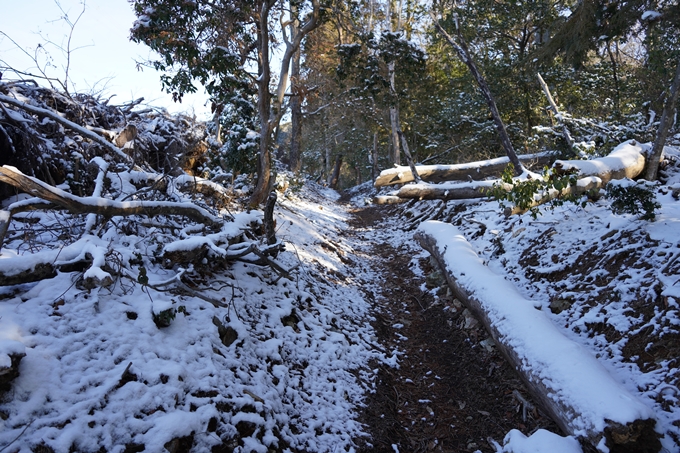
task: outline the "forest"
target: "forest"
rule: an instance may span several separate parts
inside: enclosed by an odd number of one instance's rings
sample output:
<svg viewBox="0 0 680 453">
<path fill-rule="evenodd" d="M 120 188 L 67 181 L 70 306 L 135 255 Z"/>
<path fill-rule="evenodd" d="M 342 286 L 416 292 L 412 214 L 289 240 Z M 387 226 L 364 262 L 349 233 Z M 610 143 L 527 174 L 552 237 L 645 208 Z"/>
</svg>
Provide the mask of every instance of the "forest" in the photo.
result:
<svg viewBox="0 0 680 453">
<path fill-rule="evenodd" d="M 77 20 L 63 11 L 69 39 L 57 49 L 67 62 L 56 78 L 34 53 L 34 70 L 25 71 L 0 58 L 0 453 L 275 452 L 666 453 L 680 449 L 680 239 L 680 136 L 676 111 L 680 81 L 680 4 L 664 0 L 501 1 L 329 0 L 128 0 L 135 15 L 128 38 L 155 52 L 139 66 L 157 71 L 160 85 L 179 104 L 191 93 L 204 93 L 211 115 L 172 114 L 139 98 L 118 103 L 114 96 L 76 90 L 69 72 L 72 36 L 88 9 L 84 1 Z"/>
<path fill-rule="evenodd" d="M 163 56 L 150 64 L 163 72 L 163 85 L 179 99 L 200 81 L 210 94 L 224 145 L 213 153 L 213 159 L 223 159 L 228 168 L 241 172 L 265 171 L 251 155 L 254 149 L 271 151 L 287 167 L 339 187 L 349 187 L 376 178 L 379 171 L 405 161 L 404 151 L 411 153 L 414 161 L 425 164 L 470 162 L 504 155 L 509 144 L 521 155 L 553 149 L 570 156 L 604 155 L 627 138 L 645 142 L 652 140 L 669 96 L 678 61 L 678 6 L 670 2 L 624 1 L 607 2 L 515 1 L 418 2 L 408 1 L 294 2 L 289 6 L 281 2 L 206 4 L 200 2 L 142 1 L 133 3 L 139 19 L 132 30 L 132 39 L 144 42 Z M 500 135 L 479 80 L 487 86 L 507 133 L 507 140 Z M 553 112 L 539 81 L 539 74 L 548 85 L 559 110 Z M 251 131 L 261 131 L 259 143 L 253 143 Z M 455 47 L 463 45 L 466 55 L 461 57 Z M 473 61 L 477 75 L 472 72 L 465 61 Z M 565 125 L 572 138 L 563 138 Z"/>
</svg>

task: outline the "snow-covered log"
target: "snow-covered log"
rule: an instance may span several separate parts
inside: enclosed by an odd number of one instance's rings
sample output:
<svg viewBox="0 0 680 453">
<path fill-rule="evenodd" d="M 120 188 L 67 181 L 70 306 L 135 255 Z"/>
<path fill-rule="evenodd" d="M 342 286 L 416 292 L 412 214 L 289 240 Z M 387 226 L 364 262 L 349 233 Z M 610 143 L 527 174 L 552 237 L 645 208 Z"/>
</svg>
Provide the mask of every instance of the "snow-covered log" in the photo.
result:
<svg viewBox="0 0 680 453">
<path fill-rule="evenodd" d="M 500 157 L 488 160 L 452 165 L 420 165 L 415 167 L 420 178 L 426 182 L 436 183 L 448 181 L 458 181 L 481 180 L 491 176 L 498 176 L 507 166 L 510 161 L 508 157 Z M 377 187 L 413 182 L 414 178 L 409 167 L 405 166 L 399 166 L 394 168 L 383 170 L 373 184 Z M 522 155 L 518 156 L 519 160 L 526 166 L 542 166 L 551 164 L 556 156 L 553 152 Z"/>
<path fill-rule="evenodd" d="M 497 181 L 477 181 L 479 182 L 461 183 L 447 183 L 436 185 L 432 185 L 427 183 L 415 184 L 410 184 L 403 187 L 397 192 L 397 196 L 401 198 L 407 199 L 430 200 L 434 199 L 445 200 L 455 200 L 481 198 L 489 196 L 489 192 Z"/>
<path fill-rule="evenodd" d="M 588 193 L 591 194 L 602 188 L 606 185 L 602 179 L 596 176 L 589 176 L 577 180 L 575 185 L 567 187 L 559 191 L 555 189 L 548 190 L 535 195 L 532 204 L 525 209 L 515 206 L 511 208 L 506 208 L 505 214 L 510 215 L 523 214 L 533 207 L 547 203 L 552 200 L 562 197 L 574 196 L 577 197 Z"/>
<path fill-rule="evenodd" d="M 382 196 L 377 196 L 373 198 L 373 202 L 378 205 L 387 205 L 398 204 L 403 203 L 408 201 L 408 199 L 399 197 L 394 195 L 386 195 Z"/>
<path fill-rule="evenodd" d="M 621 452 L 658 452 L 662 446 L 654 429 L 656 422 L 652 411 L 611 376 L 605 368 L 586 349 L 565 337 L 552 323 L 546 315 L 535 307 L 535 303 L 521 295 L 509 281 L 491 271 L 483 262 L 463 236 L 453 225 L 429 220 L 419 227 L 416 236 L 422 246 L 430 252 L 441 268 L 454 294 L 484 325 L 494 339 L 499 349 L 518 372 L 530 391 L 563 430 L 602 451 Z"/>
<path fill-rule="evenodd" d="M 554 163 L 553 167 L 558 173 L 568 171 L 577 170 L 577 184 L 558 191 L 553 189 L 536 195 L 531 207 L 541 205 L 561 196 L 574 195 L 581 195 L 605 187 L 607 183 L 613 180 L 628 178 L 632 179 L 641 175 L 646 165 L 646 155 L 649 145 L 641 145 L 633 141 L 618 145 L 608 156 L 589 160 L 559 160 Z M 515 207 L 508 210 L 507 215 L 520 214 L 528 210 Z"/>
<path fill-rule="evenodd" d="M 641 145 L 634 141 L 619 144 L 608 156 L 589 160 L 558 160 L 552 165 L 557 171 L 578 170 L 577 176 L 580 178 L 590 176 L 594 176 L 600 178 L 604 185 L 612 180 L 619 179 L 628 178 L 632 179 L 638 177 L 644 169 L 646 160 L 645 153 L 649 149 L 649 145 Z"/>
<path fill-rule="evenodd" d="M 639 176 L 645 168 L 647 145 L 642 145 L 633 141 L 620 144 L 608 156 L 589 160 L 558 160 L 552 165 L 557 173 L 576 170 L 577 182 L 575 186 L 565 188 L 560 192 L 553 190 L 547 192 L 536 194 L 533 206 L 541 205 L 559 196 L 583 194 L 591 190 L 603 188 L 610 180 L 628 178 L 632 179 Z M 397 196 L 401 198 L 425 200 L 437 199 L 446 200 L 483 198 L 488 196 L 489 191 L 498 180 L 461 183 L 426 184 L 426 183 L 405 185 L 398 191 Z M 526 211 L 515 208 L 510 210 L 507 214 L 516 214 Z M 512 190 L 512 185 L 505 184 L 506 190 Z M 406 177 L 408 173 L 402 175 Z"/>
</svg>

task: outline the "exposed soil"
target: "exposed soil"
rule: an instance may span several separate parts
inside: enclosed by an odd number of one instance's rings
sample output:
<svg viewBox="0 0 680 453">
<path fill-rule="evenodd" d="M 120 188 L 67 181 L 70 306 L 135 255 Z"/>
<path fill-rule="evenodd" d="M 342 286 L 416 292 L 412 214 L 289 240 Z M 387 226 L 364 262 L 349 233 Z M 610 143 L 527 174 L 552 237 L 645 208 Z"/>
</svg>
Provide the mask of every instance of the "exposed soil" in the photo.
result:
<svg viewBox="0 0 680 453">
<path fill-rule="evenodd" d="M 486 332 L 448 292 L 443 279 L 425 258 L 419 264 L 428 276 L 419 278 L 410 268 L 411 254 L 404 250 L 397 250 L 387 244 L 374 244 L 371 252 L 376 256 L 382 280 L 379 294 L 374 294 L 376 319 L 374 327 L 380 343 L 388 351 L 400 350 L 399 369 L 383 364 L 376 364 L 379 370 L 374 393 L 368 395 L 361 421 L 366 424 L 370 439 L 365 440 L 360 452 L 474 452 L 495 452 L 491 440 L 501 443 L 506 433 L 515 427 L 527 435 L 542 427 L 560 433 L 559 428 L 538 410 L 515 372 L 495 349 Z M 352 225 L 356 234 L 374 225 L 391 208 L 375 206 L 355 211 Z M 429 291 L 421 291 L 423 282 L 430 288 L 439 288 L 436 297 Z"/>
</svg>

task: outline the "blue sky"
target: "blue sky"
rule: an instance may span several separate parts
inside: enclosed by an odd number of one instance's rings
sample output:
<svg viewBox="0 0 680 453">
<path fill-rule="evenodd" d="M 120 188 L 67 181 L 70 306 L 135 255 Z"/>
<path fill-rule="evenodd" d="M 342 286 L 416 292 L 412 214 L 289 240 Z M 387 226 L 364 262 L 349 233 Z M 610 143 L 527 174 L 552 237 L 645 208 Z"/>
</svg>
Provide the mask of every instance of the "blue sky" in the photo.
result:
<svg viewBox="0 0 680 453">
<path fill-rule="evenodd" d="M 200 88 L 197 95 L 186 97 L 182 104 L 173 103 L 171 97 L 161 91 L 159 73 L 150 68 L 138 71 L 136 62 L 150 58 L 148 47 L 129 42 L 128 35 L 135 17 L 127 0 L 88 0 L 85 6 L 85 12 L 75 27 L 71 47 L 75 50 L 71 53 L 70 78 L 77 92 L 99 92 L 103 88 L 105 97 L 116 94 L 111 103 L 122 103 L 142 96 L 152 105 L 164 107 L 172 112 L 183 111 L 194 112 L 202 120 L 209 110 L 204 105 L 207 97 Z M 48 40 L 65 47 L 69 26 L 61 19 L 63 15 L 54 0 L 0 0 L 0 30 L 8 35 L 32 55 L 40 43 L 44 45 Z M 34 63 L 7 38 L 0 36 L 0 58 L 13 67 L 28 72 L 36 72 Z M 65 56 L 56 47 L 47 45 L 55 67 L 47 71 L 51 77 L 64 78 Z M 58 0 L 71 21 L 75 21 L 83 9 L 82 0 Z M 15 78 L 10 74 L 5 74 L 3 78 Z"/>
</svg>

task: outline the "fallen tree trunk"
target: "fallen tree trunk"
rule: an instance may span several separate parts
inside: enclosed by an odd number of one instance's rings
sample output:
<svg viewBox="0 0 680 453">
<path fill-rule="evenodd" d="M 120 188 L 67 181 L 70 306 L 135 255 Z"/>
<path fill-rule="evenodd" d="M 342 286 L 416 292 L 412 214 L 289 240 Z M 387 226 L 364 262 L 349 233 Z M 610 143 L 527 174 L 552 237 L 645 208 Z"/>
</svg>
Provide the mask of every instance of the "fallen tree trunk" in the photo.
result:
<svg viewBox="0 0 680 453">
<path fill-rule="evenodd" d="M 522 214 L 532 207 L 538 206 L 560 197 L 565 197 L 570 195 L 577 196 L 591 192 L 595 192 L 604 187 L 612 180 L 628 178 L 632 179 L 641 175 L 646 165 L 645 148 L 633 141 L 620 145 L 606 157 L 589 160 L 582 160 L 556 161 L 553 166 L 557 174 L 576 170 L 579 177 L 576 184 L 559 191 L 552 189 L 535 195 L 532 204 L 526 209 L 515 207 L 506 210 L 506 215 Z"/>
<path fill-rule="evenodd" d="M 481 198 L 488 197 L 494 183 L 499 183 L 499 181 L 481 181 L 470 183 L 455 183 L 436 185 L 431 185 L 426 183 L 420 184 L 410 184 L 403 187 L 396 193 L 399 198 L 425 200 L 457 200 Z"/>
<path fill-rule="evenodd" d="M 589 160 L 556 160 L 552 167 L 559 175 L 573 170 L 577 177 L 577 184 L 558 191 L 553 189 L 536 194 L 530 208 L 546 203 L 556 198 L 571 195 L 581 195 L 604 187 L 611 180 L 627 178 L 633 179 L 642 174 L 646 164 L 646 147 L 633 141 L 619 145 L 608 156 Z M 407 199 L 430 200 L 436 199 L 445 200 L 454 200 L 483 198 L 489 196 L 489 192 L 494 184 L 500 184 L 500 180 L 463 183 L 454 183 L 431 185 L 426 183 L 405 185 L 397 193 L 398 197 Z M 528 210 L 515 207 L 505 211 L 508 215 L 524 213 Z M 505 190 L 512 190 L 512 185 L 504 184 Z"/>
<path fill-rule="evenodd" d="M 419 177 L 425 182 L 438 183 L 449 181 L 459 181 L 480 180 L 494 176 L 498 177 L 510 162 L 509 157 L 501 157 L 488 160 L 452 165 L 420 165 L 415 167 Z M 414 178 L 409 167 L 401 166 L 390 169 L 383 170 L 375 181 L 373 186 L 377 187 L 413 182 Z M 550 165 L 555 159 L 555 153 L 540 153 L 517 156 L 524 166 L 541 166 Z"/>
<path fill-rule="evenodd" d="M 208 211 L 198 206 L 188 203 L 173 202 L 133 201 L 122 202 L 96 197 L 79 197 L 47 184 L 35 178 L 26 175 L 13 167 L 3 165 L 0 169 L 0 181 L 14 186 L 28 193 L 48 201 L 75 214 L 97 214 L 107 217 L 137 215 L 142 215 L 151 217 L 159 215 L 180 215 L 213 227 L 222 225 L 224 220 L 212 214 Z"/>
<path fill-rule="evenodd" d="M 483 324 L 494 339 L 498 348 L 517 371 L 536 400 L 540 401 L 544 409 L 565 432 L 600 449 L 604 444 L 612 452 L 625 453 L 640 452 L 657 453 L 661 448 L 659 436 L 654 430 L 655 421 L 652 411 L 610 376 L 606 369 L 585 349 L 565 337 L 540 310 L 535 309 L 533 302 L 523 297 L 510 282 L 488 269 L 459 231 L 452 225 L 440 222 L 428 221 L 420 226 L 415 236 L 423 247 L 430 252 L 442 270 L 453 293 Z"/>
<path fill-rule="evenodd" d="M 637 177 L 643 172 L 646 162 L 645 154 L 648 147 L 644 147 L 634 141 L 630 141 L 617 146 L 608 156 L 589 160 L 556 160 L 552 167 L 558 172 L 564 172 L 570 170 L 578 170 L 577 176 L 580 178 L 590 176 L 594 176 L 600 178 L 605 185 L 610 180 L 628 178 L 632 179 Z"/>
</svg>

